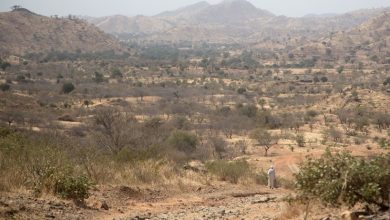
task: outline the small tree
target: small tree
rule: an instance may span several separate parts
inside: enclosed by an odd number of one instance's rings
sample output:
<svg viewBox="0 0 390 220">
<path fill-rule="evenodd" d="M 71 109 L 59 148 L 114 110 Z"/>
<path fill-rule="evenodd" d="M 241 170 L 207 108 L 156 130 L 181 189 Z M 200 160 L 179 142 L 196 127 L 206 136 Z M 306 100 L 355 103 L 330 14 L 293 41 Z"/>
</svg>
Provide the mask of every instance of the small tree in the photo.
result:
<svg viewBox="0 0 390 220">
<path fill-rule="evenodd" d="M 328 134 L 330 138 L 331 137 L 334 142 L 341 142 L 342 140 L 342 131 L 332 126 L 331 128 L 330 126 L 330 128 L 326 130 L 327 136 Z"/>
<path fill-rule="evenodd" d="M 93 102 L 88 100 L 84 100 L 83 104 L 88 108 L 92 103 L 93 105 Z"/>
<path fill-rule="evenodd" d="M 253 131 L 251 135 L 251 138 L 257 141 L 258 145 L 262 146 L 264 148 L 265 152 L 265 156 L 268 156 L 268 152 L 271 147 L 278 142 L 278 138 L 267 131 L 263 129 L 257 129 Z"/>
<path fill-rule="evenodd" d="M 11 5 L 11 10 L 14 11 L 18 9 L 23 8 L 19 5 L 13 5 L 12 7 Z"/>
<path fill-rule="evenodd" d="M 67 83 L 64 83 L 62 87 L 62 92 L 66 94 L 68 94 L 72 92 L 75 88 L 76 87 L 72 84 L 74 83 L 70 83 L 71 82 Z"/>
<path fill-rule="evenodd" d="M 226 151 L 226 148 L 227 144 L 224 140 L 223 138 L 217 137 L 212 137 L 209 139 L 209 143 L 214 150 L 214 151 L 217 155 L 218 160 L 219 159 L 222 159 L 223 155 Z"/>
<path fill-rule="evenodd" d="M 303 134 L 298 134 L 295 139 L 298 146 L 301 147 L 305 147 L 305 138 Z"/>
<path fill-rule="evenodd" d="M 97 135 L 95 139 L 103 146 L 109 150 L 112 154 L 116 155 L 128 145 L 129 148 L 133 140 L 133 135 L 135 132 L 135 127 L 137 123 L 134 117 L 130 115 L 121 112 L 114 108 L 103 108 L 96 111 L 94 118 L 95 126 L 93 127 L 97 130 Z"/>
</svg>

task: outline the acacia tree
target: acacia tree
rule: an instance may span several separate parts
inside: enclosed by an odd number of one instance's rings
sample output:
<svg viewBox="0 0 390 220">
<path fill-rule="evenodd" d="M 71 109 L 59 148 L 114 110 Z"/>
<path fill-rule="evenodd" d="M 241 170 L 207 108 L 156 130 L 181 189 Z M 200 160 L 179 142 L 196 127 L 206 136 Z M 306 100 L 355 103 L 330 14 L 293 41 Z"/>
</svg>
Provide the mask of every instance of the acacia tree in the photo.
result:
<svg viewBox="0 0 390 220">
<path fill-rule="evenodd" d="M 278 137 L 273 135 L 269 132 L 267 130 L 261 129 L 257 129 L 253 131 L 251 135 L 251 138 L 257 141 L 258 145 L 263 147 L 265 151 L 265 156 L 268 156 L 268 152 L 271 147 L 278 142 Z"/>
<path fill-rule="evenodd" d="M 21 6 L 19 5 L 13 5 L 12 7 L 11 5 L 11 10 L 14 11 L 21 8 Z"/>
<path fill-rule="evenodd" d="M 109 149 L 113 154 L 117 154 L 125 147 L 131 145 L 131 137 L 129 135 L 134 133 L 134 125 L 136 121 L 134 118 L 113 108 L 105 108 L 97 111 L 95 115 L 94 121 L 97 129 L 98 135 L 96 139 L 100 142 L 100 144 Z"/>
</svg>

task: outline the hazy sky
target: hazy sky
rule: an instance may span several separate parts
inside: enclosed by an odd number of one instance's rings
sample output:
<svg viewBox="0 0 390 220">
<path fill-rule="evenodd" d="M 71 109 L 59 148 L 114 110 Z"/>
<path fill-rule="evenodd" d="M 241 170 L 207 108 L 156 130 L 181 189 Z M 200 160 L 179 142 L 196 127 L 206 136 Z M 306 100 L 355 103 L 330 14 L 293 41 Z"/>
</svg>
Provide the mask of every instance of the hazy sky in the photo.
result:
<svg viewBox="0 0 390 220">
<path fill-rule="evenodd" d="M 8 11 L 11 6 L 17 4 L 43 15 L 66 15 L 71 14 L 75 15 L 102 16 L 118 14 L 127 15 L 136 15 L 140 14 L 147 15 L 153 15 L 163 11 L 171 10 L 201 1 L 199 0 L 0 0 L 0 11 Z M 341 13 L 362 8 L 385 7 L 390 6 L 390 0 L 248 0 L 259 8 L 265 9 L 278 15 L 297 16 L 301 16 L 313 13 L 317 14 L 326 13 Z M 212 4 L 218 3 L 222 0 L 206 0 Z"/>
</svg>

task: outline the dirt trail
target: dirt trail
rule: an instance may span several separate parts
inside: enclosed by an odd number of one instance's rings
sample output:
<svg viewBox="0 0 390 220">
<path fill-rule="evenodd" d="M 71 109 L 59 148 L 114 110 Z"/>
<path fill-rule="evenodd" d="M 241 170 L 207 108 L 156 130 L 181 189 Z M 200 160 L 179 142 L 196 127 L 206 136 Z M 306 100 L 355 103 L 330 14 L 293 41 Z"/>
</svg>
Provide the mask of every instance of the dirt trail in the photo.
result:
<svg viewBox="0 0 390 220">
<path fill-rule="evenodd" d="M 201 189 L 197 192 L 189 193 L 168 198 L 160 201 L 149 203 L 148 202 L 134 203 L 124 214 L 114 214 L 106 216 L 101 216 L 101 219 L 135 220 L 140 219 L 186 219 L 190 220 L 194 219 L 274 219 L 282 213 L 287 204 L 284 200 L 289 194 L 288 191 L 281 189 L 270 190 L 265 187 L 247 188 L 237 186 L 235 187 Z"/>
</svg>

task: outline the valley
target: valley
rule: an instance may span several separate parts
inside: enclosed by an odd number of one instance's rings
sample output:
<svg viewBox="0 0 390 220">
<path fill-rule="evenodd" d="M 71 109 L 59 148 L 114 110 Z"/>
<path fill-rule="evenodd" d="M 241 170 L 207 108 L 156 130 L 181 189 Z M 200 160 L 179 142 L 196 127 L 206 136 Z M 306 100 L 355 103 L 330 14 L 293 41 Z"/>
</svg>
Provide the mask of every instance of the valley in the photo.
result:
<svg viewBox="0 0 390 220">
<path fill-rule="evenodd" d="M 46 17 L 21 7 L 0 14 L 0 219 L 298 219 L 357 219 L 361 213 L 360 219 L 389 219 L 390 154 L 390 29 L 389 8 L 368 9 L 337 15 L 294 18 L 274 15 L 243 0 L 226 0 L 218 4 L 204 2 L 153 16 L 65 17 Z M 273 165 L 276 171 L 276 189 L 269 189 L 267 171 Z"/>
</svg>

